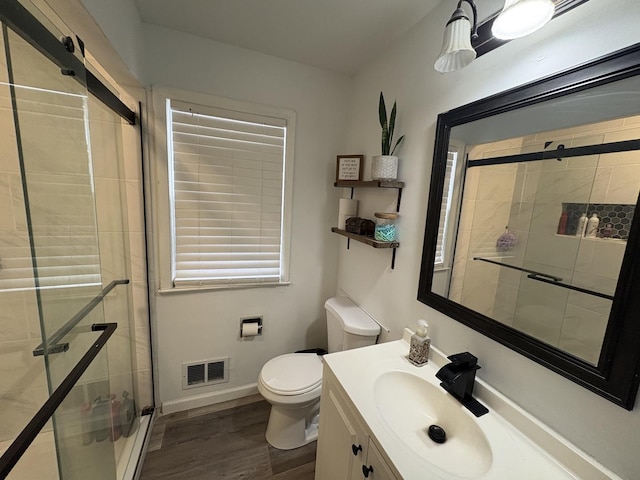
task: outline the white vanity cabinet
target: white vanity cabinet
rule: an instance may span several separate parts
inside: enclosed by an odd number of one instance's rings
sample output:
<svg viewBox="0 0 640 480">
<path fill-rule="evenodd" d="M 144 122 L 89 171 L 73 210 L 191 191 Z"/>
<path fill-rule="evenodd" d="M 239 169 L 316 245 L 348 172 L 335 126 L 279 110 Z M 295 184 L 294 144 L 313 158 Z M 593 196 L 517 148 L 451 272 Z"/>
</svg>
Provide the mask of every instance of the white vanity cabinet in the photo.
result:
<svg viewBox="0 0 640 480">
<path fill-rule="evenodd" d="M 623 480 L 544 425 L 480 379 L 476 379 L 475 391 L 479 400 L 489 408 L 489 414 L 476 418 L 441 388 L 436 377 L 438 369 L 449 361 L 445 355 L 432 344 L 429 364 L 418 368 L 406 360 L 411 332 L 407 330 L 402 340 L 328 354 L 323 357 L 323 379 L 315 480 L 458 480 L 462 478 L 489 480 L 578 480 Z M 448 430 L 449 441 L 441 445 L 432 442 L 424 431 L 432 422 Z"/>
<path fill-rule="evenodd" d="M 393 468 L 389 465 L 369 434 L 368 430 L 329 368 L 325 364 L 323 374 L 323 383 L 320 408 L 321 416 L 317 448 L 315 480 L 357 480 L 366 478 L 368 480 L 397 480 L 402 477 L 395 474 Z"/>
<path fill-rule="evenodd" d="M 368 478 L 382 480 L 396 480 L 399 478 L 393 472 L 391 468 L 387 463 L 373 441 L 369 438 L 367 457 L 365 464 L 365 468 L 372 469 Z M 363 470 L 361 471 L 362 478 L 364 476 Z M 353 478 L 359 478 L 358 476 Z"/>
</svg>

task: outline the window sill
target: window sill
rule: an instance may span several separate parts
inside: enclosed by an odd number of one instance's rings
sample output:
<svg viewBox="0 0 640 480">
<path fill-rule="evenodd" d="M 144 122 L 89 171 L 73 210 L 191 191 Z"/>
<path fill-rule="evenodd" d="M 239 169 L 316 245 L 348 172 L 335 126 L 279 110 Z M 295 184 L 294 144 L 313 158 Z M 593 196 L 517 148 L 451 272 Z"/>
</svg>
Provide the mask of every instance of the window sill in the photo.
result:
<svg viewBox="0 0 640 480">
<path fill-rule="evenodd" d="M 157 290 L 157 293 L 161 295 L 169 294 L 190 293 L 202 291 L 215 291 L 244 289 L 255 288 L 261 288 L 289 286 L 292 282 L 280 282 L 276 283 L 265 283 L 243 284 L 208 285 L 198 286 L 189 286 L 165 288 L 161 288 Z"/>
<path fill-rule="evenodd" d="M 434 265 L 434 272 L 448 271 L 451 270 L 451 269 L 452 268 L 441 265 Z"/>
</svg>

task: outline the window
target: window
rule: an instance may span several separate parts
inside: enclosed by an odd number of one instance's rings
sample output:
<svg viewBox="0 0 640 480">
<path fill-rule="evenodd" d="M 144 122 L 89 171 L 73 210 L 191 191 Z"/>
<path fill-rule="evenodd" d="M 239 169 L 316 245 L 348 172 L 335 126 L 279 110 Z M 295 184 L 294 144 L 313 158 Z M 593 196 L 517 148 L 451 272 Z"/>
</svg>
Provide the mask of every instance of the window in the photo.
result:
<svg viewBox="0 0 640 480">
<path fill-rule="evenodd" d="M 454 182 L 458 152 L 454 150 L 448 152 L 446 165 L 442 204 L 441 208 L 436 249 L 435 260 L 434 265 L 444 267 L 446 258 L 448 233 L 452 207 L 452 199 L 454 195 Z"/>
<path fill-rule="evenodd" d="M 168 131 L 167 142 L 169 157 L 169 191 L 171 203 L 172 259 L 172 283 L 174 287 L 222 286 L 285 283 L 288 279 L 288 256 L 290 212 L 289 198 L 291 188 L 293 112 L 277 111 L 285 115 L 264 115 L 265 106 L 258 114 L 245 104 L 239 104 L 240 108 L 226 108 L 239 102 L 226 101 L 224 106 L 205 106 L 166 99 L 166 110 Z"/>
</svg>

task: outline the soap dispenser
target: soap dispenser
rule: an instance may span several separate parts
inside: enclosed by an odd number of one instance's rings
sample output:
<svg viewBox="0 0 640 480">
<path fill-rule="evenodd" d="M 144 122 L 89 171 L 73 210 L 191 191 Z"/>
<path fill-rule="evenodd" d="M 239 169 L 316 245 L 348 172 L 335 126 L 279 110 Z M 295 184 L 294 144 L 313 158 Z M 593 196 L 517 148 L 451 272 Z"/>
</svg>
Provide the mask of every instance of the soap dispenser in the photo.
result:
<svg viewBox="0 0 640 480">
<path fill-rule="evenodd" d="M 428 336 L 428 323 L 423 319 L 417 321 L 417 328 L 415 333 L 411 337 L 408 359 L 411 363 L 417 366 L 422 366 L 428 364 L 430 345 L 431 340 Z"/>
</svg>

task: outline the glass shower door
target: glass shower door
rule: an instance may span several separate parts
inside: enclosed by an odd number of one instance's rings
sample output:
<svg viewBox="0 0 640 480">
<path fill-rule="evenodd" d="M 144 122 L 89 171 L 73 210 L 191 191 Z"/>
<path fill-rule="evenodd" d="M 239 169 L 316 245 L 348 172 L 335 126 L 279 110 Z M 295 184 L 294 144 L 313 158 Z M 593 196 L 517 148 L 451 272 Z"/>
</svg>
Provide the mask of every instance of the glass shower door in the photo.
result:
<svg viewBox="0 0 640 480">
<path fill-rule="evenodd" d="M 20 284 L 37 309 L 39 325 L 32 323 L 29 328 L 39 331 L 42 342 L 32 353 L 44 359 L 46 374 L 45 383 L 51 395 L 91 346 L 100 333 L 91 331 L 91 324 L 106 322 L 102 301 L 90 309 L 86 308 L 103 290 L 93 174 L 88 131 L 88 100 L 83 59 L 78 50 L 67 54 L 75 58 L 73 71 L 63 71 L 33 46 L 7 27 L 3 25 L 4 51 L 6 57 L 24 205 L 30 268 L 16 269 L 13 278 L 8 279 L 14 286 Z M 117 479 L 115 456 L 114 404 L 111 390 L 107 349 L 103 349 L 54 415 L 51 427 L 43 431 L 53 432 L 59 479 Z M 67 327 L 82 314 L 87 314 L 67 332 Z"/>
</svg>

